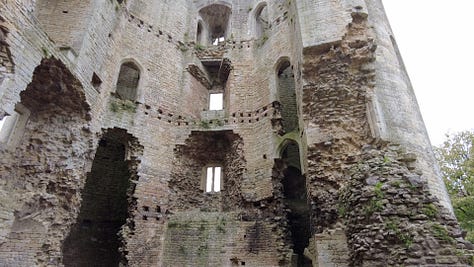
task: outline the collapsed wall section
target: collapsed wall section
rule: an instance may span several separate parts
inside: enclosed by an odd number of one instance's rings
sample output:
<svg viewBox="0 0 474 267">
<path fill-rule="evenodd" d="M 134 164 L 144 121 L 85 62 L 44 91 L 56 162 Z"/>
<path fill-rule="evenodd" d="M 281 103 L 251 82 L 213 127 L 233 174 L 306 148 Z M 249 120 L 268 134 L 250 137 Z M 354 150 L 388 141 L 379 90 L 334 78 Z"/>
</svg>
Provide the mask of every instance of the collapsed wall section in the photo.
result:
<svg viewBox="0 0 474 267">
<path fill-rule="evenodd" d="M 373 122 L 368 114 L 371 109 L 371 94 L 376 88 L 376 70 L 375 60 L 377 47 L 367 20 L 367 14 L 361 10 L 352 12 L 352 22 L 346 27 L 346 33 L 341 41 L 328 46 L 320 46 L 305 48 L 304 54 L 305 60 L 304 70 L 305 80 L 303 104 L 304 117 L 308 139 L 308 184 L 312 219 L 315 233 L 311 248 L 314 261 L 324 264 L 342 264 L 352 266 L 418 265 L 435 264 L 441 266 L 462 265 L 466 262 L 455 249 L 471 247 L 462 240 L 459 227 L 450 213 L 442 207 L 443 201 L 429 195 L 415 167 L 405 166 L 403 162 L 415 162 L 415 156 L 407 157 L 397 154 L 382 154 L 384 147 L 380 146 L 373 150 L 375 154 L 382 153 L 376 160 L 372 154 L 364 154 L 373 142 Z M 334 242 L 335 249 L 331 251 L 323 247 L 328 237 L 337 238 L 339 242 Z M 335 256 L 337 252 L 345 252 L 339 257 Z M 341 231 L 345 231 L 345 237 L 340 236 Z M 439 251 L 442 246 L 447 251 Z M 324 252 L 330 255 L 325 257 Z"/>
<path fill-rule="evenodd" d="M 456 220 L 442 204 L 440 200 L 431 194 L 426 184 L 417 170 L 414 154 L 404 152 L 401 146 L 384 143 L 375 143 L 364 146 L 356 164 L 346 173 L 348 181 L 339 191 L 338 213 L 347 227 L 346 234 L 350 250 L 350 266 L 425 266 L 429 265 L 444 266 L 467 266 L 470 262 L 470 257 L 464 255 L 474 248 L 469 242 L 464 241 L 462 231 Z"/>
<path fill-rule="evenodd" d="M 238 209 L 242 204 L 242 193 L 240 187 L 242 183 L 245 166 L 245 160 L 243 154 L 243 143 L 242 138 L 230 131 L 219 131 L 217 132 L 193 132 L 184 145 L 178 145 L 175 149 L 175 158 L 174 165 L 169 184 L 172 193 L 170 197 L 171 209 L 175 211 L 189 210 L 196 209 L 204 211 L 228 211 Z M 222 177 L 219 177 L 220 181 L 220 188 L 206 192 L 207 167 L 220 167 L 222 171 Z"/>
<path fill-rule="evenodd" d="M 344 172 L 352 163 L 361 146 L 369 139 L 370 131 L 366 115 L 367 91 L 373 87 L 374 71 L 368 64 L 374 60 L 373 51 L 375 47 L 373 41 L 368 34 L 366 22 L 360 17 L 355 17 L 353 23 L 348 26 L 348 34 L 341 44 L 324 51 L 310 50 L 305 51 L 305 57 L 304 74 L 306 83 L 303 89 L 303 110 L 308 142 L 308 183 L 309 197 L 312 202 L 312 219 L 316 228 L 315 232 L 320 233 L 327 227 L 335 224 L 338 218 L 336 205 L 338 200 L 337 191 L 344 182 Z"/>
<path fill-rule="evenodd" d="M 13 137 L 19 139 L 15 148 L 2 150 L 0 160 L 1 192 L 0 208 L 3 215 L 0 224 L 0 265 L 9 266 L 33 266 L 50 264 L 59 265 L 61 261 L 60 245 L 73 221 L 80 205 L 79 189 L 83 186 L 84 167 L 91 159 L 92 143 L 93 137 L 89 127 L 89 109 L 81 85 L 59 60 L 52 58 L 43 60 L 34 72 L 32 81 L 21 95 L 21 104 L 29 111 L 19 116 L 30 116 L 22 119 L 26 122 L 23 128 L 14 128 Z"/>
</svg>

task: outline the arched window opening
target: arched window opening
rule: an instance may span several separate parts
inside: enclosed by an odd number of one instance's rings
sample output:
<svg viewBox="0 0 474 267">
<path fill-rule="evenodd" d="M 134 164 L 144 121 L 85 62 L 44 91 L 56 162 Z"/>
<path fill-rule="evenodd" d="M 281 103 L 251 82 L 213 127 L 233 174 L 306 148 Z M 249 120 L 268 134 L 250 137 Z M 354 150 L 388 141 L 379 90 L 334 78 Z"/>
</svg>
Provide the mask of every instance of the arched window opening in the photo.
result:
<svg viewBox="0 0 474 267">
<path fill-rule="evenodd" d="M 205 23 L 208 27 L 209 34 L 208 39 L 210 44 L 214 45 L 218 45 L 225 42 L 228 37 L 229 28 L 230 22 L 231 8 L 228 6 L 220 4 L 213 4 L 206 7 L 202 8 L 199 12 Z"/>
<path fill-rule="evenodd" d="M 201 22 L 198 22 L 197 28 L 196 39 L 196 43 L 198 44 L 202 44 L 203 42 L 202 38 L 203 32 L 203 27 Z"/>
<path fill-rule="evenodd" d="M 255 26 L 256 24 L 255 33 L 257 39 L 264 38 L 269 38 L 266 35 L 267 30 L 269 29 L 269 25 L 268 10 L 266 3 L 263 3 L 256 9 Z"/>
<path fill-rule="evenodd" d="M 309 244 L 309 240 L 311 236 L 310 217 L 310 209 L 307 201 L 306 178 L 301 172 L 300 151 L 297 143 L 291 141 L 283 151 L 281 157 L 285 166 L 283 171 L 284 177 L 282 181 L 283 186 L 284 200 L 285 204 L 289 210 L 287 217 L 289 224 L 294 253 L 298 255 L 298 266 L 311 266 L 311 260 L 304 256 L 304 250 Z"/>
<path fill-rule="evenodd" d="M 133 101 L 135 101 L 137 97 L 137 91 L 139 83 L 140 75 L 140 71 L 138 67 L 132 62 L 123 63 L 120 69 L 119 76 L 117 81 L 116 90 L 117 95 L 121 98 Z"/>
<path fill-rule="evenodd" d="M 281 105 L 281 110 L 283 129 L 285 133 L 290 132 L 298 128 L 298 110 L 297 106 L 295 84 L 295 80 L 292 67 L 288 60 L 284 60 L 278 65 L 277 72 L 277 89 L 278 93 L 279 101 Z"/>
</svg>

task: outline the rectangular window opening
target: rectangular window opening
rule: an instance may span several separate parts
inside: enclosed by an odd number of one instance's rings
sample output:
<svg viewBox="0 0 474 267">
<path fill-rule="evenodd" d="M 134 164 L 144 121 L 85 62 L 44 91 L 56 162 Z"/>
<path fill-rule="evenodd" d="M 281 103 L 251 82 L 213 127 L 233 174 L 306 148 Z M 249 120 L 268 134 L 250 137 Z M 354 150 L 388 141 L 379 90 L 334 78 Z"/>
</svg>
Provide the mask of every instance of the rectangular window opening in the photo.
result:
<svg viewBox="0 0 474 267">
<path fill-rule="evenodd" d="M 206 193 L 219 192 L 221 191 L 221 186 L 222 168 L 220 167 L 208 167 L 206 171 Z"/>
<path fill-rule="evenodd" d="M 213 186 L 213 169 L 212 167 L 208 167 L 207 169 L 206 186 L 206 192 L 212 192 Z"/>
<path fill-rule="evenodd" d="M 3 118 L 0 122 L 0 142 L 3 143 L 7 143 L 13 130 L 16 123 L 16 120 L 18 116 L 16 112 L 12 115 L 8 115 Z"/>
<path fill-rule="evenodd" d="M 218 37 L 220 38 L 216 38 L 214 39 L 212 44 L 215 46 L 219 45 L 219 44 L 224 42 L 225 41 L 225 37 Z"/>
<path fill-rule="evenodd" d="M 209 110 L 223 110 L 223 93 L 212 93 L 211 95 L 210 93 Z"/>
<path fill-rule="evenodd" d="M 0 119 L 0 132 L 2 132 L 5 124 L 5 122 L 9 116 L 5 116 L 1 121 Z"/>
<path fill-rule="evenodd" d="M 220 192 L 221 188 L 220 186 L 221 180 L 221 167 L 215 167 L 214 170 L 214 192 Z"/>
</svg>

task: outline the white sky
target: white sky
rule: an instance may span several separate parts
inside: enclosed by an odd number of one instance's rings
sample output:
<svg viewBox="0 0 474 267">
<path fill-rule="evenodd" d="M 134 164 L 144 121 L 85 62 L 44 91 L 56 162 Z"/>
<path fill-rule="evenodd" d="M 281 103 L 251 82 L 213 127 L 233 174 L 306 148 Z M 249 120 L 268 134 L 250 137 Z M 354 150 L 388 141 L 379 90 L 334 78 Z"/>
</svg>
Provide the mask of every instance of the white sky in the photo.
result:
<svg viewBox="0 0 474 267">
<path fill-rule="evenodd" d="M 434 0 L 383 0 L 384 6 L 415 91 L 422 114 L 433 145 L 440 145 L 445 138 L 444 134 L 448 132 L 454 132 L 474 129 L 474 18 L 474 0 L 452 0 L 448 1 Z"/>
</svg>

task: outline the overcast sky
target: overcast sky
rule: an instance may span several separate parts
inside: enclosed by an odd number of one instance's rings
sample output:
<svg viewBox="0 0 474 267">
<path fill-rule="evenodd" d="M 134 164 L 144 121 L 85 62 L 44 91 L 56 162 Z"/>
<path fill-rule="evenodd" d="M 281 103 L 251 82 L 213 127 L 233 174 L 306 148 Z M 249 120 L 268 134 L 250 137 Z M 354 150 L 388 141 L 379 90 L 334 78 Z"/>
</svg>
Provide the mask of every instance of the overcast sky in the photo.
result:
<svg viewBox="0 0 474 267">
<path fill-rule="evenodd" d="M 474 0 L 452 0 L 448 1 L 434 0 L 383 0 L 383 2 L 409 75 L 411 80 L 433 145 L 438 145 L 443 142 L 445 133 L 474 129 Z"/>
</svg>

